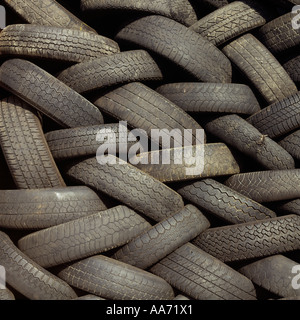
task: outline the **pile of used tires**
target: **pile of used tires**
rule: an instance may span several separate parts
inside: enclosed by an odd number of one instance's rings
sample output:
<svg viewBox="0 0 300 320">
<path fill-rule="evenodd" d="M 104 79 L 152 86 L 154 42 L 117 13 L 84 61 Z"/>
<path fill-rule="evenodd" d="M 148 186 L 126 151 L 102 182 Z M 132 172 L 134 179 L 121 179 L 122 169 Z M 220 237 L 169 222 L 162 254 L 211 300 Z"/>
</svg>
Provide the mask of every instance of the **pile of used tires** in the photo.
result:
<svg viewBox="0 0 300 320">
<path fill-rule="evenodd" d="M 45 300 L 97 299 L 118 300 L 167 300 L 180 299 L 203 300 L 237 300 L 296 299 L 300 297 L 300 94 L 300 2 L 296 0 L 83 0 L 79 1 L 29 0 L 2 0 L 2 4 L 6 10 L 6 27 L 0 32 L 0 145 L 0 272 L 5 281 L 0 289 L 0 300 L 26 299 Z M 188 158 L 202 160 L 202 170 L 187 174 L 192 164 L 176 161 L 177 151 L 186 152 L 174 132 L 190 132 L 193 140 Z M 166 133 L 170 142 L 168 146 L 160 141 L 156 151 L 136 149 L 138 138 L 133 131 L 145 133 L 144 142 L 155 129 Z M 163 155 L 166 150 L 170 151 L 170 163 L 147 161 Z M 136 151 L 135 161 L 121 161 L 129 148 Z M 103 154 L 101 163 L 97 157 L 100 146 L 105 146 L 109 154 Z M 202 132 L 204 143 L 199 144 L 195 132 Z M 128 127 L 121 131 L 120 121 Z"/>
</svg>

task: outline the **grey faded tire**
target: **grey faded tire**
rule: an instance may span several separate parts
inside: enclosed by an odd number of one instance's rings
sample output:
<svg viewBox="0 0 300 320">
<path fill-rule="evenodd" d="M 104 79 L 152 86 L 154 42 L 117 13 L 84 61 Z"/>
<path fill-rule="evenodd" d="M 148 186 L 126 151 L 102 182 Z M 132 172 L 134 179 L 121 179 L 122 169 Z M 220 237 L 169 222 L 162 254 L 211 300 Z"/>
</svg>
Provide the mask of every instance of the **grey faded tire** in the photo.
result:
<svg viewBox="0 0 300 320">
<path fill-rule="evenodd" d="M 207 40 L 192 30 L 175 21 L 165 17 L 159 16 L 149 16 L 137 20 L 126 26 L 117 33 L 116 38 L 117 41 L 125 41 L 158 54 L 171 61 L 184 70 L 196 79 L 205 82 L 231 82 L 232 71 L 230 62 L 223 53 Z"/>
<path fill-rule="evenodd" d="M 247 265 L 237 270 L 248 278 L 254 283 L 263 288 L 281 297 L 300 297 L 300 291 L 293 288 L 292 283 L 292 279 L 296 274 L 293 275 L 292 271 L 295 266 L 298 266 L 298 263 L 282 255 L 274 255 L 269 257 L 261 259 L 257 261 Z"/>
<path fill-rule="evenodd" d="M 113 147 L 116 142 L 116 151 L 117 153 L 123 149 L 127 150 L 129 148 L 135 143 L 127 140 L 129 132 L 128 130 L 122 130 L 126 127 L 119 127 L 121 125 L 112 123 L 113 124 L 106 124 L 65 129 L 52 131 L 45 134 L 48 145 L 55 160 L 62 160 L 88 156 L 96 156 L 97 151 L 102 143 L 109 144 Z"/>
<path fill-rule="evenodd" d="M 299 160 L 300 158 L 300 130 L 296 130 L 296 131 L 288 135 L 279 141 L 278 144 L 281 146 L 291 154 L 295 159 Z"/>
<path fill-rule="evenodd" d="M 59 74 L 58 79 L 79 93 L 83 93 L 106 87 L 138 81 L 142 82 L 147 81 L 162 80 L 163 76 L 158 66 L 146 50 L 133 50 L 128 52 L 117 53 L 110 56 L 106 56 L 86 62 L 80 63 L 65 70 Z"/>
<path fill-rule="evenodd" d="M 294 94 L 276 103 L 274 103 L 258 112 L 250 116 L 247 121 L 254 126 L 263 134 L 268 135 L 271 139 L 277 138 L 294 130 L 300 127 L 300 118 L 299 114 L 300 106 L 300 93 L 299 91 Z"/>
<path fill-rule="evenodd" d="M 118 44 L 114 41 L 105 37 L 92 33 L 64 28 L 25 24 L 19 24 L 17 25 L 9 25 L 0 33 L 0 55 L 6 57 L 42 58 L 43 59 L 64 61 L 76 63 L 95 59 L 103 55 L 111 55 L 120 51 Z"/>
<path fill-rule="evenodd" d="M 190 27 L 193 30 L 200 34 L 215 45 L 219 46 L 229 40 L 249 31 L 265 24 L 266 22 L 265 18 L 254 8 L 247 4 L 240 1 L 235 1 L 218 9 L 202 18 Z"/>
<path fill-rule="evenodd" d="M 18 96 L 52 119 L 63 127 L 76 127 L 88 125 L 94 125 L 103 123 L 103 118 L 101 113 L 93 104 L 50 74 L 34 64 L 28 61 L 20 59 L 12 59 L 3 63 L 0 69 L 0 85 L 7 90 Z"/>
<path fill-rule="evenodd" d="M 180 211 L 174 215 L 163 221 L 162 221 L 140 235 L 118 250 L 112 257 L 113 258 L 141 269 L 146 269 L 153 265 L 173 251 L 194 238 L 211 225 L 203 214 L 195 207 L 191 205 L 187 205 Z"/>
<path fill-rule="evenodd" d="M 300 200 L 299 198 L 288 201 L 282 202 L 283 203 L 273 202 L 275 203 L 270 205 L 272 205 L 280 212 L 284 214 L 295 214 L 300 215 Z"/>
<path fill-rule="evenodd" d="M 255 300 L 256 296 L 255 289 L 251 281 L 227 265 L 200 249 L 190 243 L 187 243 L 176 250 L 160 261 L 150 269 L 151 272 L 163 278 L 174 287 L 194 299 L 199 300 Z"/>
<path fill-rule="evenodd" d="M 15 300 L 15 296 L 14 295 L 10 290 L 6 288 L 7 289 L 0 289 L 0 301 L 7 300 Z"/>
<path fill-rule="evenodd" d="M 106 206 L 94 191 L 85 186 L 74 187 L 52 188 L 23 190 L 0 190 L 0 226 L 4 228 L 17 229 L 41 229 L 46 228 L 96 213 L 105 210 Z"/>
<path fill-rule="evenodd" d="M 272 218 L 227 226 L 211 228 L 203 232 L 192 241 L 193 244 L 224 262 L 239 261 L 253 258 L 257 258 L 296 250 L 300 250 L 300 216 L 294 215 L 287 215 L 280 217 Z"/>
<path fill-rule="evenodd" d="M 250 115 L 260 111 L 260 106 L 255 96 L 252 91 L 248 86 L 241 84 L 202 83 L 198 82 L 191 83 L 173 83 L 162 85 L 155 90 L 183 109 L 184 111 L 193 113 L 200 112 L 227 113 L 248 114 Z"/>
<path fill-rule="evenodd" d="M 145 130 L 148 137 L 152 137 L 152 129 L 169 130 L 169 133 L 165 133 L 171 137 L 173 129 L 179 129 L 183 135 L 184 129 L 193 130 L 192 135 L 196 136 L 195 130 L 202 128 L 192 117 L 179 107 L 155 91 L 143 84 L 138 82 L 136 83 L 129 83 L 93 100 L 94 104 L 102 111 L 110 115 L 119 120 L 127 121 L 129 127 Z M 173 137 L 173 141 L 182 143 L 182 138 L 177 139 Z"/>
<path fill-rule="evenodd" d="M 296 92 L 297 92 L 297 87 L 283 67 L 271 53 L 267 49 L 262 43 L 251 34 L 244 35 L 233 41 L 223 48 L 223 51 L 227 56 L 250 81 L 256 88 L 264 99 L 270 104 L 279 101 Z"/>
<path fill-rule="evenodd" d="M 197 17 L 195 12 L 188 0 L 154 0 L 150 1 L 144 0 L 104 0 L 100 1 L 94 0 L 81 0 L 81 9 L 87 13 L 95 11 L 101 13 L 107 11 L 120 11 L 125 13 L 128 12 L 133 12 L 145 14 L 155 14 L 168 17 L 181 23 L 188 26 L 196 22 L 197 21 Z"/>
<path fill-rule="evenodd" d="M 105 299 L 95 295 L 90 294 L 86 294 L 86 295 L 81 296 L 77 298 L 71 300 L 105 300 Z"/>
<path fill-rule="evenodd" d="M 0 257 L 1 265 L 6 269 L 6 280 L 9 285 L 26 297 L 32 300 L 69 300 L 77 297 L 77 296 L 73 289 L 64 281 L 43 268 L 27 256 L 17 248 L 6 234 L 0 231 Z"/>
<path fill-rule="evenodd" d="M 146 173 L 163 182 L 168 182 L 181 181 L 201 178 L 210 177 L 223 176 L 235 174 L 240 172 L 239 166 L 229 148 L 224 143 L 213 143 L 189 147 L 167 149 L 142 153 L 130 159 L 130 163 L 136 163 L 135 166 Z M 170 162 L 167 164 L 163 164 L 161 160 L 164 156 L 168 159 L 164 154 L 170 154 Z"/>
<path fill-rule="evenodd" d="M 102 192 L 118 200 L 137 211 L 142 213 L 156 221 L 160 221 L 170 216 L 183 208 L 184 204 L 181 196 L 169 187 L 138 169 L 128 163 L 119 162 L 119 159 L 111 155 L 106 164 L 102 164 L 98 163 L 96 158 L 92 158 L 70 164 L 64 168 L 65 174 L 78 183 L 85 184 Z"/>
<path fill-rule="evenodd" d="M 238 150 L 244 154 L 250 157 L 267 169 L 272 170 L 291 169 L 295 168 L 295 163 L 293 157 L 282 147 L 275 141 L 259 132 L 257 129 L 244 119 L 237 115 L 226 115 L 209 122 L 205 126 L 205 130 L 217 137 L 222 141 Z"/>
<path fill-rule="evenodd" d="M 300 31 L 293 28 L 292 19 L 296 16 L 290 12 L 289 12 L 269 22 L 262 27 L 259 31 L 259 37 L 269 50 L 275 54 L 283 53 L 288 50 L 295 49 L 299 48 L 300 42 Z"/>
<path fill-rule="evenodd" d="M 258 202 L 269 202 L 292 199 L 300 197 L 300 169 L 289 169 L 287 170 L 275 170 L 251 172 L 233 175 L 224 182 L 229 187 Z"/>
<path fill-rule="evenodd" d="M 31 107 L 21 100 L 13 96 L 11 96 L 0 101 L 0 144 L 10 172 L 17 187 L 21 189 L 49 188 L 54 187 L 64 187 L 65 183 L 56 165 L 45 139 L 41 124 L 39 119 Z"/>
<path fill-rule="evenodd" d="M 58 276 L 63 279 L 72 286 L 83 290 L 92 294 L 97 295 L 112 300 L 169 300 L 174 298 L 174 293 L 172 287 L 164 280 L 159 277 L 140 269 L 108 257 L 100 255 L 96 255 L 70 265 L 59 272 Z"/>
<path fill-rule="evenodd" d="M 5 5 L 9 6 L 12 9 L 22 17 L 26 21 L 30 24 L 50 26 L 58 26 L 67 28 L 72 29 L 82 30 L 95 33 L 97 32 L 87 25 L 67 10 L 61 5 L 57 1 L 51 0 L 4 0 Z"/>
<path fill-rule="evenodd" d="M 283 66 L 290 76 L 294 82 L 300 83 L 300 55 L 298 55 L 298 56 L 290 60 L 283 64 Z"/>
<path fill-rule="evenodd" d="M 116 247 L 123 245 L 151 226 L 148 222 L 132 210 L 124 206 L 118 206 L 80 218 L 26 235 L 18 241 L 18 248 L 40 265 L 46 268 L 53 266 L 80 259 L 103 252 L 107 251 Z"/>
<path fill-rule="evenodd" d="M 178 193 L 185 199 L 205 210 L 213 214 L 230 223 L 235 224 L 276 217 L 275 212 L 266 207 L 239 193 L 219 182 L 212 179 L 203 179 L 203 180 L 188 184 L 177 190 Z"/>
</svg>

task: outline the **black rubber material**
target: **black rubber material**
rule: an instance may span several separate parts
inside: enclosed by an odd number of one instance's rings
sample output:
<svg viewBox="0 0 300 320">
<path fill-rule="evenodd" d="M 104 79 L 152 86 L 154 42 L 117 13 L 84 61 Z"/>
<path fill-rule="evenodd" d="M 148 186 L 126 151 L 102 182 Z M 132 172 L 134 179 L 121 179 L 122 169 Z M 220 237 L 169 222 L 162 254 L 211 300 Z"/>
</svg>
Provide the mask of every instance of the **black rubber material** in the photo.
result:
<svg viewBox="0 0 300 320">
<path fill-rule="evenodd" d="M 295 159 L 300 160 L 300 130 L 296 130 L 296 131 L 290 134 L 278 142 L 280 146 L 281 146 L 291 154 Z"/>
<path fill-rule="evenodd" d="M 300 55 L 296 57 L 283 64 L 283 66 L 290 76 L 294 82 L 300 83 Z"/>
<path fill-rule="evenodd" d="M 15 300 L 15 296 L 14 295 L 10 290 L 6 288 L 7 289 L 0 289 L 0 301 L 8 300 L 13 301 L 11 300 Z"/>
</svg>

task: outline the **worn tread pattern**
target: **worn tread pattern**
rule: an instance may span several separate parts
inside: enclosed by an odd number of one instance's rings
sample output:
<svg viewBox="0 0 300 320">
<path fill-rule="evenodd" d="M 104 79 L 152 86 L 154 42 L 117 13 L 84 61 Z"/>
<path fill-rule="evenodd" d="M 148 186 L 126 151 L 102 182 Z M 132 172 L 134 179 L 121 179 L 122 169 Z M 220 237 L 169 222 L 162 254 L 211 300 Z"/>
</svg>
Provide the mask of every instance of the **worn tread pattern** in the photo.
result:
<svg viewBox="0 0 300 320">
<path fill-rule="evenodd" d="M 84 31 L 96 33 L 96 31 L 87 25 L 66 9 L 56 1 L 52 0 L 4 0 L 4 3 L 16 12 L 25 20 L 30 24 L 50 26 L 58 26 L 67 28 L 71 29 L 84 30 Z"/>
<path fill-rule="evenodd" d="M 53 76 L 39 67 L 28 61 L 19 59 L 12 59 L 5 62 L 0 68 L 0 85 L 4 88 L 10 91 L 52 119 L 63 127 L 76 127 L 81 126 L 94 125 L 103 123 L 103 118 L 101 113 L 96 106 L 95 106 L 86 99 L 70 88 Z"/>
<path fill-rule="evenodd" d="M 300 128 L 300 118 L 299 114 L 300 106 L 300 90 L 298 92 L 276 103 L 274 103 L 258 112 L 250 116 L 247 121 L 254 126 L 263 134 L 268 135 L 271 139 L 277 138 L 294 130 Z"/>
<path fill-rule="evenodd" d="M 129 24 L 119 31 L 115 37 L 117 41 L 125 41 L 149 50 L 158 54 L 170 60 L 186 71 L 196 79 L 205 82 L 215 82 L 226 83 L 231 82 L 232 72 L 231 63 L 222 52 L 202 36 L 177 22 L 168 18 L 160 16 L 149 16 L 137 20 Z"/>
<path fill-rule="evenodd" d="M 227 265 L 200 249 L 190 243 L 187 243 L 176 250 L 163 259 L 151 268 L 150 271 L 164 279 L 174 287 L 191 297 L 197 300 L 256 300 L 256 294 L 255 289 L 251 281 Z"/>
<path fill-rule="evenodd" d="M 7 300 L 11 300 L 9 301 L 15 300 L 15 296 L 14 295 L 9 289 L 5 288 L 6 289 L 0 289 L 0 301 Z"/>
<path fill-rule="evenodd" d="M 86 93 L 97 89 L 104 88 L 114 85 L 118 85 L 133 82 L 156 81 L 164 79 L 161 71 L 156 63 L 147 51 L 143 50 L 133 50 L 109 56 L 102 57 L 94 60 L 78 64 L 65 70 L 59 74 L 58 79 L 79 93 Z"/>
<path fill-rule="evenodd" d="M 207 15 L 191 26 L 190 28 L 204 37 L 216 46 L 219 46 L 229 40 L 260 26 L 264 25 L 266 22 L 265 18 L 254 8 L 247 4 L 239 1 L 235 1 L 218 9 Z"/>
<path fill-rule="evenodd" d="M 99 164 L 96 158 L 87 159 L 70 165 L 64 169 L 65 173 L 68 177 L 73 178 L 76 182 L 83 183 L 91 187 L 103 192 L 127 205 L 137 211 L 142 213 L 156 221 L 160 221 L 174 214 L 184 207 L 183 201 L 181 196 L 173 190 L 154 178 L 131 165 L 123 162 L 111 154 L 106 164 Z"/>
<path fill-rule="evenodd" d="M 265 169 L 274 170 L 291 169 L 295 168 L 295 161 L 291 155 L 275 141 L 259 132 L 257 129 L 244 119 L 237 115 L 226 115 L 209 122 L 205 126 L 206 131 L 214 135 L 227 144 L 237 149 L 244 154 L 252 158 L 262 165 Z"/>
<path fill-rule="evenodd" d="M 208 229 L 195 238 L 192 243 L 208 253 L 214 256 L 224 262 L 238 261 L 253 258 L 268 256 L 300 249 L 300 216 L 294 215 L 287 215 L 285 216 L 233 225 Z"/>
<path fill-rule="evenodd" d="M 181 181 L 208 177 L 225 176 L 235 174 L 240 172 L 239 166 L 229 148 L 223 143 L 213 143 L 211 144 L 205 144 L 189 147 L 177 148 L 141 153 L 130 159 L 131 163 L 137 163 L 135 166 L 141 170 L 149 174 L 160 181 L 167 182 Z M 166 155 L 163 152 L 170 154 L 170 163 L 168 160 L 168 164 L 163 164 L 161 159 Z M 154 160 L 158 164 L 154 164 L 152 159 Z"/>
<path fill-rule="evenodd" d="M 151 273 L 135 267 L 105 256 L 97 255 L 80 261 L 68 266 L 59 272 L 58 276 L 65 280 L 69 284 L 85 291 L 108 299 L 117 300 L 169 300 L 174 298 L 174 292 L 172 288 L 166 281 Z"/>
<path fill-rule="evenodd" d="M 296 131 L 290 134 L 284 138 L 279 141 L 278 144 L 281 146 L 291 154 L 295 159 L 300 160 L 300 130 L 296 130 Z"/>
<path fill-rule="evenodd" d="M 256 88 L 264 99 L 270 104 L 283 99 L 297 92 L 297 87 L 283 67 L 271 53 L 266 48 L 262 43 L 251 34 L 247 34 L 242 36 L 232 42 L 223 48 L 223 51 L 232 62 L 243 72 Z"/>
<path fill-rule="evenodd" d="M 230 223 L 235 224 L 271 218 L 275 218 L 276 216 L 275 212 L 266 207 L 239 193 L 219 182 L 212 179 L 205 179 L 186 185 L 177 190 L 178 193 L 182 195 L 183 198 L 213 214 Z"/>
<path fill-rule="evenodd" d="M 93 11 L 98 10 L 102 12 L 106 10 L 112 11 L 113 10 L 132 11 L 144 13 L 149 14 L 155 14 L 168 17 L 181 23 L 187 26 L 194 24 L 197 20 L 197 16 L 193 8 L 188 0 L 151 0 L 153 1 L 141 0 L 138 1 L 134 0 L 104 0 L 100 1 L 96 0 L 81 0 L 81 9 L 85 12 Z"/>
<path fill-rule="evenodd" d="M 120 51 L 118 44 L 114 41 L 108 38 L 93 33 L 70 29 L 55 27 L 51 27 L 47 26 L 18 24 L 19 25 L 10 25 L 3 29 L 0 35 L 0 55 L 6 57 L 12 56 L 30 58 L 41 58 L 49 60 L 54 60 L 65 61 L 75 63 L 96 59 L 103 55 L 111 55 Z"/>
<path fill-rule="evenodd" d="M 187 112 L 205 112 L 222 113 L 253 114 L 261 110 L 258 102 L 254 94 L 250 88 L 243 84 L 231 84 L 209 83 L 192 82 L 194 83 L 174 83 L 162 85 L 155 90 Z"/>
<path fill-rule="evenodd" d="M 293 81 L 299 83 L 300 81 L 300 55 L 290 60 L 283 64 L 283 66 L 290 76 Z"/>
<path fill-rule="evenodd" d="M 80 259 L 106 251 L 125 244 L 132 239 L 151 226 L 147 221 L 130 209 L 124 206 L 118 206 L 113 208 L 70 221 L 65 223 L 32 233 L 22 238 L 18 241 L 18 248 L 40 265 L 47 268 L 53 266 Z"/>
<path fill-rule="evenodd" d="M 74 186 L 76 187 L 53 188 L 22 190 L 0 190 L 0 226 L 4 228 L 17 229 L 41 229 L 46 228 L 102 211 L 107 209 L 105 205 L 96 193 L 92 190 L 85 186 Z"/>
<path fill-rule="evenodd" d="M 293 288 L 291 278 L 292 274 L 292 270 L 294 266 L 298 265 L 298 263 L 282 255 L 275 255 L 257 261 L 247 265 L 237 270 L 248 278 L 254 283 L 263 288 L 281 297 L 291 297 L 300 298 L 300 291 Z"/>
<path fill-rule="evenodd" d="M 288 50 L 298 48 L 300 44 L 300 31 L 293 28 L 292 21 L 294 15 L 290 12 L 289 12 L 269 22 L 259 29 L 259 37 L 264 44 L 272 53 L 276 54 L 283 53 Z"/>
<path fill-rule="evenodd" d="M 6 277 L 7 283 L 23 295 L 32 300 L 69 300 L 77 297 L 77 296 L 73 289 L 64 281 L 43 268 L 36 263 L 17 248 L 6 234 L 0 231 L 0 258 L 1 264 L 6 270 Z"/>
<path fill-rule="evenodd" d="M 194 238 L 210 226 L 210 224 L 206 217 L 195 207 L 191 205 L 187 205 L 180 211 L 171 217 L 157 224 L 131 241 L 116 252 L 112 257 L 115 259 L 142 269 L 146 269 L 153 265 L 173 251 Z"/>
<path fill-rule="evenodd" d="M 21 189 L 49 188 L 54 187 L 65 187 L 65 183 L 55 163 L 46 141 L 40 121 L 37 116 L 33 111 L 31 107 L 24 102 L 13 96 L 11 96 L 0 101 L 0 141 L 1 147 L 11 174 L 17 187 Z"/>
<path fill-rule="evenodd" d="M 287 170 L 275 170 L 251 172 L 237 174 L 232 176 L 225 181 L 225 185 L 260 203 L 292 199 L 300 197 L 300 169 L 289 169 Z"/>
</svg>

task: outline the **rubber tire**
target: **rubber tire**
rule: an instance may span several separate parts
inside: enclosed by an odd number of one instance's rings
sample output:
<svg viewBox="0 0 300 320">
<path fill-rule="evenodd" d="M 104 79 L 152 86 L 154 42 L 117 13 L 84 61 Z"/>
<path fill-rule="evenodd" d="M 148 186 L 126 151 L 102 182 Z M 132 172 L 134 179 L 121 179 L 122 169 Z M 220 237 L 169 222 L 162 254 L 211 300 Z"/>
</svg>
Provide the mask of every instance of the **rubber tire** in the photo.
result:
<svg viewBox="0 0 300 320">
<path fill-rule="evenodd" d="M 84 184 L 100 191 L 122 202 L 135 210 L 144 214 L 155 221 L 160 221 L 172 215 L 183 208 L 184 204 L 181 196 L 173 190 L 157 180 L 127 163 L 118 163 L 118 158 L 111 156 L 107 164 L 99 164 L 95 157 L 71 164 L 64 168 L 65 175 L 77 182 L 77 183 Z M 110 160 L 116 160 L 115 164 Z"/>
<path fill-rule="evenodd" d="M 19 59 L 12 59 L 3 63 L 0 69 L 0 85 L 7 90 L 18 96 L 63 127 L 74 127 L 92 125 L 103 123 L 103 118 L 101 112 L 93 104 L 50 74 L 39 67 L 28 61 Z"/>
<path fill-rule="evenodd" d="M 4 228 L 15 229 L 41 229 L 50 227 L 96 213 L 107 209 L 105 205 L 96 193 L 87 187 L 83 186 L 74 187 L 54 188 L 23 190 L 0 190 L 0 226 Z"/>
<path fill-rule="evenodd" d="M 224 176 L 229 175 L 236 174 L 240 172 L 239 166 L 228 147 L 222 143 L 214 143 L 212 144 L 205 144 L 198 146 L 199 152 L 195 146 L 191 149 L 189 147 L 172 149 L 165 149 L 166 152 L 170 152 L 170 164 L 162 164 L 160 160 L 158 164 L 151 164 L 151 157 L 162 159 L 162 151 L 155 151 L 143 153 L 129 160 L 133 161 L 139 160 L 142 161 L 134 166 L 150 175 L 162 182 L 172 182 L 203 178 L 208 177 Z M 196 164 L 189 164 L 188 162 L 190 159 L 189 155 L 190 153 L 195 160 L 196 157 Z M 182 164 L 176 164 L 174 158 L 177 160 L 181 153 L 177 154 L 179 150 L 182 154 L 179 160 L 182 160 Z M 149 164 L 142 164 L 146 160 Z M 189 152 L 184 156 L 183 156 L 185 152 Z M 199 167 L 196 166 L 198 161 Z"/>
<path fill-rule="evenodd" d="M 255 289 L 251 281 L 230 267 L 188 242 L 173 252 L 150 269 L 151 272 L 161 277 L 171 284 L 175 288 L 194 299 L 199 300 L 256 300 L 256 294 Z"/>
<path fill-rule="evenodd" d="M 237 84 L 203 83 L 195 82 L 193 83 L 172 83 L 163 85 L 157 88 L 156 91 L 180 107 L 185 111 L 195 113 L 201 112 L 220 113 L 233 113 L 251 115 L 261 110 L 258 102 L 252 91 L 248 86 L 241 84 Z"/>
<path fill-rule="evenodd" d="M 299 186 L 300 173 L 300 169 L 291 169 L 287 170 L 277 170 L 263 171 L 243 173 L 232 176 L 224 182 L 229 187 L 260 203 L 265 202 L 269 202 L 292 199 L 300 197 L 300 184 Z"/>
<path fill-rule="evenodd" d="M 282 255 L 275 255 L 257 261 L 247 265 L 237 270 L 248 278 L 254 283 L 259 286 L 281 297 L 291 297 L 300 298 L 300 294 L 299 290 L 293 289 L 292 285 L 291 276 L 291 272 L 294 266 L 298 265 L 298 263 Z"/>
<path fill-rule="evenodd" d="M 174 298 L 174 293 L 172 287 L 164 280 L 150 273 L 135 267 L 105 256 L 98 255 L 80 261 L 68 266 L 57 274 L 72 286 L 110 300 L 169 300 Z"/>
<path fill-rule="evenodd" d="M 293 214 L 300 215 L 300 199 L 298 198 L 299 199 L 295 199 L 288 201 L 283 202 L 285 203 L 280 203 L 276 202 L 270 204 L 273 206 L 275 206 L 276 210 L 277 210 L 281 213 L 286 215 L 287 214 Z"/>
<path fill-rule="evenodd" d="M 114 85 L 118 85 L 138 81 L 142 82 L 149 81 L 158 81 L 163 79 L 163 76 L 158 66 L 149 53 L 143 50 L 133 50 L 99 58 L 91 61 L 78 64 L 65 70 L 59 74 L 58 79 L 79 93 L 84 93 L 96 90 L 102 88 L 106 88 Z"/>
<path fill-rule="evenodd" d="M 17 188 L 22 189 L 48 188 L 55 187 L 66 187 L 65 183 L 57 167 L 46 142 L 40 121 L 29 105 L 13 96 L 11 96 L 0 101 L 0 144 L 8 166 Z"/>
<path fill-rule="evenodd" d="M 224 83 L 231 82 L 232 71 L 230 62 L 221 51 L 208 41 L 195 32 L 175 21 L 165 17 L 159 16 L 149 16 L 137 20 L 129 24 L 119 31 L 115 37 L 116 41 L 125 41 L 156 53 L 170 60 L 197 80 L 205 82 L 216 82 Z"/>
<path fill-rule="evenodd" d="M 177 21 L 187 26 L 191 25 L 197 21 L 197 17 L 196 14 L 188 0 L 154 0 L 150 1 L 144 0 L 104 0 L 100 1 L 94 0 L 81 0 L 81 9 L 87 13 L 95 11 L 101 13 L 105 12 L 106 10 L 110 11 L 114 11 L 118 10 L 125 14 L 128 12 L 133 12 L 145 14 L 155 14 L 168 17 L 169 18 Z"/>
<path fill-rule="evenodd" d="M 290 134 L 278 142 L 281 147 L 282 147 L 290 153 L 295 159 L 300 160 L 300 130 L 298 130 Z"/>
<path fill-rule="evenodd" d="M 203 17 L 189 28 L 200 34 L 216 46 L 220 46 L 226 42 L 251 30 L 259 27 L 265 24 L 266 22 L 265 18 L 254 8 L 249 4 L 239 1 L 235 1 L 222 7 Z"/>
<path fill-rule="evenodd" d="M 118 44 L 114 41 L 105 37 L 93 33 L 56 27 L 17 24 L 7 26 L 0 34 L 1 47 L 0 48 L 0 56 L 6 57 L 40 58 L 38 59 L 65 61 L 75 63 L 96 59 L 103 55 L 111 55 L 120 51 Z"/>
<path fill-rule="evenodd" d="M 205 131 L 219 138 L 223 142 L 235 148 L 245 155 L 249 156 L 260 164 L 265 168 L 269 170 L 295 169 L 295 162 L 292 156 L 283 148 L 277 143 L 268 137 L 262 134 L 253 126 L 248 122 L 239 116 L 234 114 L 220 117 L 212 121 L 208 122 L 205 126 Z"/>
<path fill-rule="evenodd" d="M 6 282 L 24 296 L 32 300 L 69 300 L 77 297 L 75 292 L 67 283 L 43 268 L 34 262 L 16 247 L 11 240 L 5 233 L 0 231 L 0 257 L 1 265 L 6 269 Z"/>
<path fill-rule="evenodd" d="M 203 179 L 203 180 L 188 184 L 176 191 L 185 199 L 214 215 L 231 224 L 236 224 L 270 218 L 275 218 L 276 216 L 275 212 L 264 206 L 250 199 L 219 182 L 211 179 Z"/>
<path fill-rule="evenodd" d="M 272 139 L 278 138 L 300 127 L 300 118 L 299 114 L 300 106 L 300 90 L 298 92 L 286 98 L 263 109 L 259 112 L 247 118 L 247 121 L 259 130 L 262 134 L 267 135 Z"/>
<path fill-rule="evenodd" d="M 300 250 L 300 216 L 294 215 L 287 215 L 285 216 L 245 223 L 208 229 L 195 238 L 192 243 L 218 259 L 226 263 L 236 261 L 241 261 L 249 259 L 262 257 L 296 250 Z"/>
<path fill-rule="evenodd" d="M 299 83 L 300 83 L 300 55 L 298 55 L 298 56 L 294 58 L 283 64 L 283 66 L 290 76 L 293 81 Z"/>
<path fill-rule="evenodd" d="M 30 24 L 38 25 L 51 26 L 55 26 L 86 31 L 96 33 L 96 31 L 87 25 L 66 9 L 56 1 L 52 0 L 39 0 L 35 1 L 29 0 L 4 0 L 3 2 L 12 9 L 26 21 Z"/>
<path fill-rule="evenodd" d="M 171 217 L 157 224 L 137 237 L 121 248 L 111 257 L 115 259 L 134 266 L 141 269 L 147 269 L 181 246 L 194 238 L 210 226 L 210 224 L 206 217 L 195 207 L 191 205 L 187 205 L 180 211 Z"/>
<path fill-rule="evenodd" d="M 248 33 L 235 40 L 223 48 L 223 51 L 227 56 L 250 81 L 256 88 L 269 105 L 283 99 L 297 92 L 297 87 L 283 67 L 267 49 L 264 45 L 251 34 Z"/>
<path fill-rule="evenodd" d="M 12 301 L 15 300 L 15 296 L 14 295 L 9 289 L 5 288 L 6 289 L 0 289 L 0 301 L 8 300 Z"/>
<path fill-rule="evenodd" d="M 105 124 L 97 126 L 91 126 L 66 129 L 52 131 L 45 134 L 48 145 L 55 160 L 63 160 L 81 157 L 85 157 L 96 156 L 97 150 L 101 143 L 96 139 L 101 129 L 102 130 L 100 135 L 105 139 L 106 135 L 109 137 L 116 138 L 116 153 L 119 153 L 119 145 L 122 148 L 126 147 L 123 143 L 123 141 L 127 141 L 127 149 L 134 145 L 134 142 L 128 141 L 127 136 L 128 138 L 129 131 L 120 134 L 119 124 Z M 109 139 L 104 143 L 109 144 Z"/>
<path fill-rule="evenodd" d="M 19 249 L 41 266 L 47 268 L 101 253 L 125 244 L 145 230 L 150 228 L 151 226 L 147 221 L 130 209 L 124 206 L 118 206 L 110 209 L 80 218 L 55 226 L 29 234 L 19 239 L 18 244 Z"/>
</svg>

